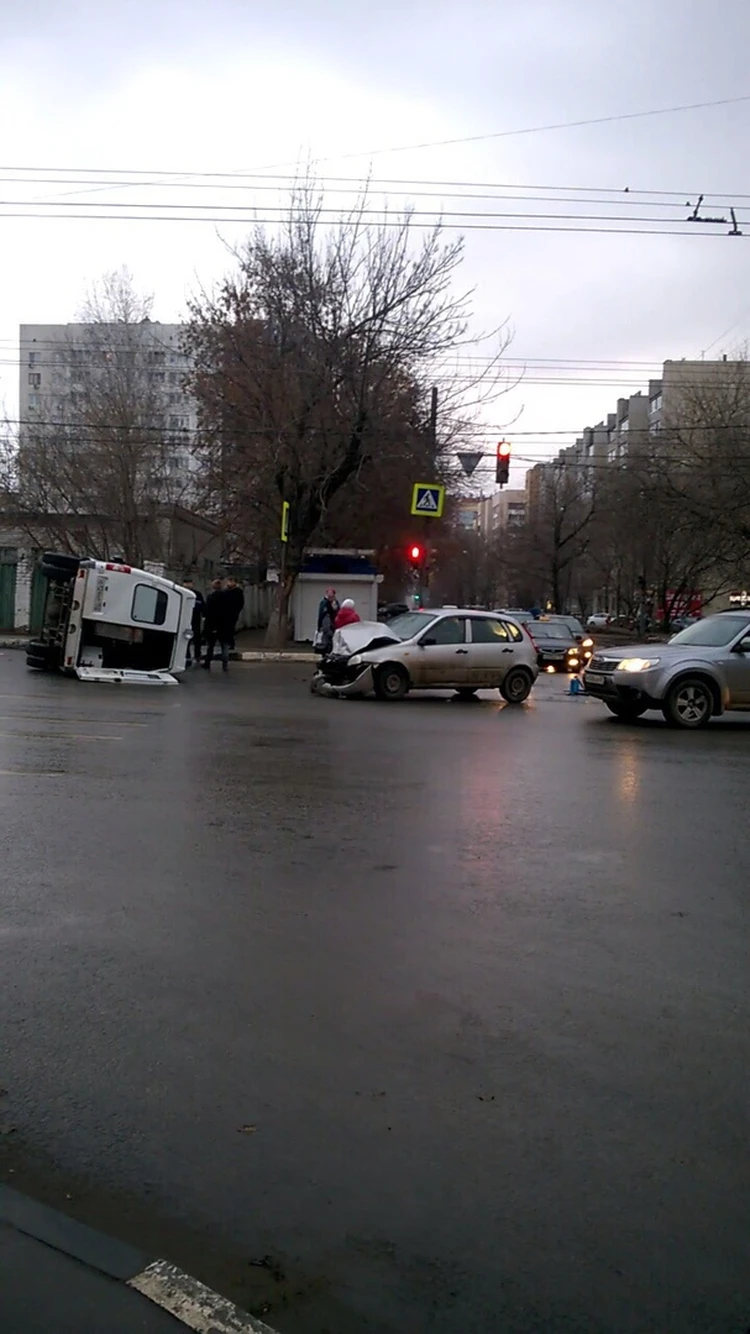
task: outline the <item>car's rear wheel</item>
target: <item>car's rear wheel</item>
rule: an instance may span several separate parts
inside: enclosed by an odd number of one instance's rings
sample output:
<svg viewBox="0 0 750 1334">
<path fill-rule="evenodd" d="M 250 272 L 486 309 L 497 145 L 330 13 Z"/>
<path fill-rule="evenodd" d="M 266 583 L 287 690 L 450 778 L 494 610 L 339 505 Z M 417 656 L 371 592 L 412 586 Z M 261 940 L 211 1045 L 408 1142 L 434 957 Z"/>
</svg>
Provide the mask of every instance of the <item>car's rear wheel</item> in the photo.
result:
<svg viewBox="0 0 750 1334">
<path fill-rule="evenodd" d="M 379 668 L 374 679 L 375 693 L 379 699 L 391 701 L 402 699 L 409 691 L 409 680 L 408 675 L 404 668 L 397 664 L 389 663 Z"/>
<path fill-rule="evenodd" d="M 476 698 L 477 688 L 464 687 L 457 689 L 456 694 L 458 700 L 467 702 Z"/>
<path fill-rule="evenodd" d="M 693 729 L 707 725 L 713 712 L 714 702 L 710 686 L 700 678 L 685 677 L 672 687 L 666 697 L 663 707 L 664 717 L 670 725 Z"/>
<path fill-rule="evenodd" d="M 509 704 L 521 704 L 528 698 L 533 682 L 531 674 L 523 668 L 512 668 L 507 674 L 500 687 L 500 693 Z"/>
<path fill-rule="evenodd" d="M 607 709 L 618 719 L 622 721 L 634 721 L 643 715 L 647 710 L 647 705 L 641 702 L 632 701 L 630 702 L 613 702 L 605 701 Z"/>
</svg>

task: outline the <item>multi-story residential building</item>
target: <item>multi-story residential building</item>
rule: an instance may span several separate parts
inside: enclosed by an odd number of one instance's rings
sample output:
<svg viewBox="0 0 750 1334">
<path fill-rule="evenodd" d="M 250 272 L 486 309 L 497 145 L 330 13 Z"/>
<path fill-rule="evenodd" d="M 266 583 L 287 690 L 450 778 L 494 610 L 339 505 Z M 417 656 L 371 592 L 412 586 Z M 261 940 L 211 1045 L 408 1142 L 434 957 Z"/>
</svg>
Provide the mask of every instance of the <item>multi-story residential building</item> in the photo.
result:
<svg viewBox="0 0 750 1334">
<path fill-rule="evenodd" d="M 75 428 L 86 423 L 87 404 L 108 394 L 113 398 L 131 396 L 140 410 L 139 430 L 147 433 L 161 453 L 160 470 L 172 494 L 184 501 L 191 499 L 191 482 L 197 466 L 195 451 L 197 412 L 195 401 L 183 388 L 190 362 L 182 347 L 182 326 L 144 320 L 138 323 L 75 323 L 60 325 L 21 325 L 20 330 L 20 377 L 19 394 L 22 448 L 44 429 L 66 431 L 69 439 L 75 439 Z M 85 446 L 86 430 L 80 434 L 81 447 Z"/>
<path fill-rule="evenodd" d="M 527 494 L 525 489 L 503 489 L 482 500 L 480 507 L 479 522 L 480 529 L 485 536 L 490 537 L 516 530 L 524 523 L 526 516 Z"/>
</svg>

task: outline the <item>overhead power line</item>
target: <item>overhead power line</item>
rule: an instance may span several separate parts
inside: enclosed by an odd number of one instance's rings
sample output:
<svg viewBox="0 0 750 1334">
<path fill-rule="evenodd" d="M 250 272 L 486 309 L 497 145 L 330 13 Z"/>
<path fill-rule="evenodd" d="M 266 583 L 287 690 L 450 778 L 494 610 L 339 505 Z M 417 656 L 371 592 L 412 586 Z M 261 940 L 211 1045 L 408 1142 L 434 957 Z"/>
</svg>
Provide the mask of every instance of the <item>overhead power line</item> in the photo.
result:
<svg viewBox="0 0 750 1334">
<path fill-rule="evenodd" d="M 608 235 L 685 236 L 705 238 L 726 237 L 726 231 L 693 230 L 688 226 L 683 228 L 600 226 L 551 226 L 525 223 L 471 222 L 455 223 L 437 218 L 428 222 L 415 221 L 410 225 L 416 229 L 432 229 L 439 223 L 443 230 L 536 232 L 564 234 L 582 233 Z M 188 214 L 165 214 L 77 212 L 36 211 L 9 211 L 7 206 L 0 214 L 0 218 L 43 221 L 56 220 L 127 222 L 157 222 L 238 225 L 282 225 L 289 216 L 285 213 L 275 217 L 247 217 Z M 403 220 L 383 218 L 376 225 L 387 228 L 403 226 Z M 333 227 L 348 225 L 345 219 L 335 218 L 325 225 Z"/>
</svg>

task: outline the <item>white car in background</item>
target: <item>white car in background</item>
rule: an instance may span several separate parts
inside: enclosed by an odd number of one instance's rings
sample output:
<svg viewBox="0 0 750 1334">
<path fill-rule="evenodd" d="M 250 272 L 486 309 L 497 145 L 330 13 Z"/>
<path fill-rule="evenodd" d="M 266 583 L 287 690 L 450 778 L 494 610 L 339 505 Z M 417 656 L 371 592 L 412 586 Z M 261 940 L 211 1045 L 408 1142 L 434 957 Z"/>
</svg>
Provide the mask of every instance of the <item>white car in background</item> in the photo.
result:
<svg viewBox="0 0 750 1334">
<path fill-rule="evenodd" d="M 527 698 L 538 673 L 537 652 L 530 637 L 512 617 L 484 611 L 454 608 L 408 612 L 385 624 L 362 622 L 343 628 L 335 633 L 331 654 L 324 658 L 310 685 L 314 692 L 339 696 L 375 694 L 381 700 L 399 700 L 413 689 L 453 689 L 461 699 L 471 699 L 479 689 L 498 689 L 508 704 L 520 704 Z"/>
<path fill-rule="evenodd" d="M 586 622 L 586 628 L 590 630 L 599 630 L 606 629 L 612 619 L 609 613 L 603 612 L 597 612 L 589 616 Z"/>
</svg>

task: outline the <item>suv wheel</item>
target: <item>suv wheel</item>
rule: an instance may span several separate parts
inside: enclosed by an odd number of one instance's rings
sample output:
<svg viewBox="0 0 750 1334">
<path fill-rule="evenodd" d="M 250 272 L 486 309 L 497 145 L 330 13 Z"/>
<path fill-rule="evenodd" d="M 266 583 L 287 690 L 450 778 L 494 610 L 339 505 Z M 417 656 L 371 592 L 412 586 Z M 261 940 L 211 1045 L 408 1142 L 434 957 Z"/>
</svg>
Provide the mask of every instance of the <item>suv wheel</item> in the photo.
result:
<svg viewBox="0 0 750 1334">
<path fill-rule="evenodd" d="M 404 668 L 397 664 L 391 663 L 383 665 L 376 673 L 374 683 L 375 693 L 380 700 L 386 700 L 390 701 L 402 699 L 409 691 L 409 678 Z"/>
<path fill-rule="evenodd" d="M 714 705 L 712 692 L 709 685 L 703 679 L 685 677 L 672 687 L 666 697 L 663 708 L 664 717 L 671 725 L 694 729 L 706 725 L 710 720 Z"/>
<path fill-rule="evenodd" d="M 521 667 L 511 669 L 505 677 L 500 687 L 500 693 L 509 704 L 521 704 L 527 699 L 533 683 L 531 674 Z"/>
<path fill-rule="evenodd" d="M 616 703 L 605 701 L 607 709 L 618 719 L 624 721 L 634 721 L 641 716 L 647 711 L 647 705 L 636 701 Z"/>
</svg>

